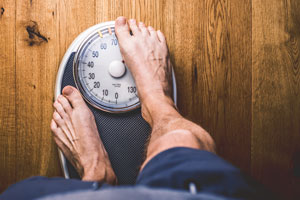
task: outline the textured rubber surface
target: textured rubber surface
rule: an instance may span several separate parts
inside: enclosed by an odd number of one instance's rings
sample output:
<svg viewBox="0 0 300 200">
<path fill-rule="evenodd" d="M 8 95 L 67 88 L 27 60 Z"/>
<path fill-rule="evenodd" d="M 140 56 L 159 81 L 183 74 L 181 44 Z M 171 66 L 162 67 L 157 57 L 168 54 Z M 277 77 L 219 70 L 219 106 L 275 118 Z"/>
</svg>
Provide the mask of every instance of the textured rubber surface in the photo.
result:
<svg viewBox="0 0 300 200">
<path fill-rule="evenodd" d="M 119 114 L 106 113 L 91 106 L 87 103 L 94 115 L 101 138 L 108 153 L 114 170 L 118 178 L 119 184 L 134 184 L 138 173 L 139 168 L 144 158 L 144 146 L 151 131 L 151 129 L 147 122 L 143 120 L 140 109 L 125 113 Z M 76 87 L 73 76 L 73 61 L 75 52 L 71 54 L 71 55 L 67 63 L 63 77 L 61 89 L 68 85 Z M 80 178 L 76 171 L 67 160 L 68 171 L 69 169 L 70 178 Z"/>
</svg>

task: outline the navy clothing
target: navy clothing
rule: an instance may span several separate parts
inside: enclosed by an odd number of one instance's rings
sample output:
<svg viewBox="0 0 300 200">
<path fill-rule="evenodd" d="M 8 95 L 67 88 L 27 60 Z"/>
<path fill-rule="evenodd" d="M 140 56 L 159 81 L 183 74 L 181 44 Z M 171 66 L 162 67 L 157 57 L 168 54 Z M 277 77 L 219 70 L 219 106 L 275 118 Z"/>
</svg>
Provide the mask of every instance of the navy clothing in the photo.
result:
<svg viewBox="0 0 300 200">
<path fill-rule="evenodd" d="M 243 175 L 240 170 L 236 168 L 216 155 L 210 152 L 194 149 L 181 147 L 177 147 L 162 152 L 150 160 L 139 175 L 134 186 L 112 186 L 95 182 L 84 182 L 79 180 L 58 178 L 35 177 L 24 180 L 9 187 L 0 197 L 0 199 L 32 199 L 49 195 L 65 193 L 68 192 L 97 190 L 98 192 L 92 194 L 100 195 L 111 191 L 111 195 L 112 199 L 117 199 L 129 195 L 133 199 L 142 199 L 141 191 L 153 192 L 153 199 L 163 197 L 158 195 L 157 191 L 165 191 L 168 196 L 168 191 L 172 191 L 184 194 L 188 196 L 194 194 L 193 198 L 203 199 L 199 197 L 205 195 L 219 199 L 264 199 L 268 198 L 265 193 L 250 180 Z M 135 190 L 140 192 L 131 192 Z"/>
</svg>

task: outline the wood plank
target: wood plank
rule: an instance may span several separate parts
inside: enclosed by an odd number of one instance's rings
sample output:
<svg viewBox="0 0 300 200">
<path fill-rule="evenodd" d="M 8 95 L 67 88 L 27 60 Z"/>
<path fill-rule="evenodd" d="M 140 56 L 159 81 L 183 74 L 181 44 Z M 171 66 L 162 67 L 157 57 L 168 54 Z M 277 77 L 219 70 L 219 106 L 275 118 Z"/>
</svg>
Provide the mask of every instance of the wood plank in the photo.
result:
<svg viewBox="0 0 300 200">
<path fill-rule="evenodd" d="M 0 1 L 0 31 L 1 35 L 0 40 L 1 47 L 0 48 L 0 103 L 0 168 L 0 193 L 16 180 L 16 170 L 15 166 L 16 160 L 16 145 L 15 110 L 15 41 L 15 5 L 8 0 Z"/>
<path fill-rule="evenodd" d="M 50 121 L 52 117 L 52 109 L 54 85 L 56 72 L 59 61 L 59 55 L 57 49 L 59 45 L 58 40 L 58 34 L 57 1 L 50 0 L 40 1 L 25 1 L 17 0 L 16 3 L 16 98 L 17 144 L 17 158 L 16 167 L 17 181 L 35 175 L 56 176 L 61 174 L 57 153 L 57 150 L 52 139 L 52 135 L 50 131 Z"/>
<path fill-rule="evenodd" d="M 228 37 L 229 43 L 228 49 L 224 55 L 224 58 L 230 57 L 230 61 L 223 65 L 227 68 L 224 73 L 228 80 L 224 82 L 223 95 L 225 98 L 226 105 L 224 113 L 226 132 L 223 132 L 221 128 L 217 132 L 221 138 L 219 153 L 224 152 L 223 156 L 244 171 L 250 174 L 251 164 L 251 143 L 252 113 L 251 107 L 252 101 L 252 45 L 251 41 L 252 37 L 251 31 L 252 25 L 251 0 L 232 0 L 228 2 L 228 18 L 226 23 L 228 27 L 228 33 L 223 36 Z"/>
<path fill-rule="evenodd" d="M 205 1 L 175 1 L 173 16 L 171 23 L 175 24 L 173 41 L 169 43 L 177 75 L 179 103 L 179 108 L 183 115 L 202 126 L 211 133 L 217 144 L 219 154 L 226 159 L 246 171 L 250 170 L 251 107 L 251 31 L 251 9 L 249 0 L 241 1 L 216 1 L 209 0 Z"/>
<path fill-rule="evenodd" d="M 115 20 L 119 16 L 124 16 L 130 19 L 132 18 L 143 22 L 147 25 L 151 25 L 157 29 L 161 29 L 161 23 L 163 19 L 163 7 L 168 1 L 154 0 L 148 1 L 134 0 L 130 1 L 126 0 L 96 0 L 96 22 L 98 23 Z"/>
<path fill-rule="evenodd" d="M 59 14 L 58 12 L 59 26 L 59 48 L 56 49 L 59 50 L 59 54 L 60 62 L 67 49 L 74 39 L 82 32 L 86 29 L 95 24 L 95 1 L 93 0 L 86 1 L 78 0 L 59 0 L 58 3 L 58 8 Z"/>
<path fill-rule="evenodd" d="M 299 190 L 300 186 L 300 145 L 299 147 L 300 135 L 300 75 L 300 2 L 296 0 L 278 0 L 271 4 L 266 1 L 252 0 L 253 14 L 252 40 L 253 52 L 253 119 L 252 142 L 252 174 L 275 192 L 279 194 L 285 199 L 300 199 L 300 194 Z"/>
<path fill-rule="evenodd" d="M 300 183 L 299 178 L 300 149 L 296 142 L 300 139 L 299 63 L 300 35 L 300 3 L 296 0 L 278 0 L 272 4 L 256 0 L 231 1 L 209 0 L 202 1 L 188 0 L 153 0 L 149 1 L 133 0 L 103 0 L 83 1 L 77 0 L 15 1 L 16 5 L 7 0 L 2 0 L 0 4 L 0 30 L 1 34 L 0 63 L 1 68 L 0 83 L 0 176 L 0 191 L 13 182 L 34 175 L 56 176 L 61 174 L 56 147 L 52 141 L 49 125 L 52 114 L 52 104 L 55 79 L 59 63 L 67 48 L 79 33 L 96 23 L 115 19 L 119 15 L 134 18 L 163 31 L 167 38 L 172 60 L 177 76 L 179 109 L 184 116 L 201 125 L 211 133 L 217 142 L 219 154 L 247 172 L 251 169 L 253 176 L 286 198 L 299 198 Z M 251 119 L 253 122 L 251 140 Z M 252 150 L 250 155 L 250 145 L 252 141 Z M 251 109 L 251 99 L 254 104 Z"/>
</svg>

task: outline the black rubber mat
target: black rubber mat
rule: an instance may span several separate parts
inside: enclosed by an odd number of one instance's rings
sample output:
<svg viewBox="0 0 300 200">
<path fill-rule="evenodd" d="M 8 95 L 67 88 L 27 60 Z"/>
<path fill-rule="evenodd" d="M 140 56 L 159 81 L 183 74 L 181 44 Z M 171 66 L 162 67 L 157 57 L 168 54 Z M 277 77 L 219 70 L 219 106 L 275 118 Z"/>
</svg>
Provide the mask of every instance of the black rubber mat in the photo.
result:
<svg viewBox="0 0 300 200">
<path fill-rule="evenodd" d="M 138 173 L 139 168 L 144 158 L 144 146 L 151 131 L 151 129 L 147 122 L 142 119 L 140 108 L 130 112 L 119 114 L 106 113 L 93 107 L 88 104 L 95 117 L 100 136 L 109 155 L 112 165 L 118 179 L 119 184 L 134 184 Z M 68 61 L 63 77 L 62 84 L 62 88 L 68 85 L 76 87 L 73 76 L 73 61 L 75 53 L 73 51 Z M 69 162 L 67 162 L 70 178 L 80 178 L 76 171 Z"/>
</svg>

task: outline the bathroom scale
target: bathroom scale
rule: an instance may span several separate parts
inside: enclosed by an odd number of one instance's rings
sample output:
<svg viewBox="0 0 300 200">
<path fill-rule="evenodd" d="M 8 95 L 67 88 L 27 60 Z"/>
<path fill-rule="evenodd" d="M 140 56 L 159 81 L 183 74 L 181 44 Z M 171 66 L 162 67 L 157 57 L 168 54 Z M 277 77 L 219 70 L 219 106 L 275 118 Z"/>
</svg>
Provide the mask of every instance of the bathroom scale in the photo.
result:
<svg viewBox="0 0 300 200">
<path fill-rule="evenodd" d="M 151 128 L 147 122 L 142 118 L 139 98 L 134 80 L 130 71 L 124 62 L 121 55 L 117 38 L 115 34 L 114 21 L 110 21 L 95 25 L 82 32 L 72 43 L 66 52 L 60 64 L 56 80 L 55 99 L 61 94 L 63 88 L 68 85 L 76 87 L 79 91 L 94 115 L 100 136 L 109 156 L 114 171 L 117 177 L 119 184 L 125 185 L 134 184 L 141 165 L 145 158 L 145 144 L 151 133 Z M 80 179 L 79 175 L 60 150 L 59 155 L 64 177 L 68 179 L 71 178 Z M 172 71 L 173 83 L 173 99 L 176 106 L 177 97 L 175 75 Z"/>
</svg>

